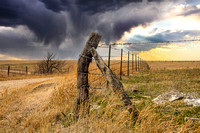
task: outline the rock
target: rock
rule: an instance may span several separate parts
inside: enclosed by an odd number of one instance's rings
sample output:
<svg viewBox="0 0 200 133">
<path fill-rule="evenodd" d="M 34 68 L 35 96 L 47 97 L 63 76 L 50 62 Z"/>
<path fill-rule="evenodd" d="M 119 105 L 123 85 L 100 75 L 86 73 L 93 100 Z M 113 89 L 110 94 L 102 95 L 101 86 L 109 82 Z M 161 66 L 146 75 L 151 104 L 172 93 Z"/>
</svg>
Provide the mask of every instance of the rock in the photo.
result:
<svg viewBox="0 0 200 133">
<path fill-rule="evenodd" d="M 188 98 L 183 101 L 188 105 L 193 105 L 195 107 L 200 107 L 200 98 L 196 98 L 190 99 Z"/>
<path fill-rule="evenodd" d="M 136 89 L 135 88 L 132 92 L 136 93 L 140 92 Z"/>
<path fill-rule="evenodd" d="M 198 98 L 198 93 L 196 92 L 189 92 L 191 93 L 187 93 L 184 98 L 189 99 L 194 99 Z"/>
<path fill-rule="evenodd" d="M 160 95 L 154 99 L 153 100 L 154 103 L 157 104 L 163 104 L 167 102 L 172 102 L 176 100 L 178 100 L 184 98 L 184 102 L 188 105 L 193 105 L 195 107 L 200 107 L 200 98 L 198 98 L 198 93 L 196 92 L 192 92 L 185 94 L 182 93 L 176 90 L 172 90 L 169 92 L 167 92 L 161 95 Z"/>
<path fill-rule="evenodd" d="M 150 99 L 152 97 L 150 96 L 141 96 L 144 98 Z"/>
<path fill-rule="evenodd" d="M 171 99 L 170 97 L 169 101 L 172 102 L 176 100 L 182 99 L 184 96 L 182 95 L 171 95 Z"/>
<path fill-rule="evenodd" d="M 184 94 L 176 90 L 171 90 L 170 92 L 166 92 L 166 93 L 160 95 L 154 99 L 153 98 L 153 102 L 160 105 L 161 104 L 163 104 L 167 102 L 170 102 L 184 98 Z"/>
<path fill-rule="evenodd" d="M 102 106 L 96 105 L 90 105 L 90 110 L 95 110 L 100 108 Z"/>
<path fill-rule="evenodd" d="M 199 122 L 200 124 L 200 118 L 195 118 L 185 117 L 185 121 L 187 122 L 188 120 L 192 120 L 194 122 Z"/>
</svg>

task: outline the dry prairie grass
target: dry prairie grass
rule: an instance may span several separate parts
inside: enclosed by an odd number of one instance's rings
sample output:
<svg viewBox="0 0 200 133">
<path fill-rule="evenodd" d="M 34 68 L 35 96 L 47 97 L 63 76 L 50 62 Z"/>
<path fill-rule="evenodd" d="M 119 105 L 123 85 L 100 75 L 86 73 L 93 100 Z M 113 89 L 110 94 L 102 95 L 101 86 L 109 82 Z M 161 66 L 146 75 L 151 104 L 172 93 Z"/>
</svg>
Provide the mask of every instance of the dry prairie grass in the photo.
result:
<svg viewBox="0 0 200 133">
<path fill-rule="evenodd" d="M 200 69 L 165 70 L 151 71 L 143 71 L 135 73 L 129 77 L 123 77 L 122 81 L 128 94 L 131 98 L 132 101 L 140 111 L 140 115 L 135 125 L 134 126 L 131 116 L 115 94 L 109 89 L 94 89 L 90 88 L 90 100 L 91 108 L 89 116 L 82 116 L 78 121 L 74 121 L 73 117 L 74 111 L 73 113 L 74 102 L 76 98 L 76 63 L 74 60 L 73 64 L 74 66 L 71 72 L 47 81 L 39 82 L 31 84 L 19 89 L 12 89 L 12 91 L 7 90 L 0 95 L 0 131 L 3 132 L 71 132 L 83 133 L 88 132 L 92 133 L 97 132 L 111 132 L 115 133 L 124 132 L 146 132 L 151 133 L 158 132 L 181 132 L 185 133 L 189 132 L 200 133 L 200 123 L 189 121 L 185 122 L 183 117 L 200 117 L 200 107 L 196 108 L 184 105 L 181 100 L 159 106 L 152 103 L 152 99 L 166 91 L 174 89 L 179 90 L 185 93 L 188 92 L 196 92 L 200 93 L 199 83 L 200 79 Z M 101 78 L 93 83 L 91 86 L 97 88 L 106 88 L 105 79 Z M 89 75 L 89 82 L 93 81 L 101 77 L 101 75 Z M 90 66 L 90 70 L 96 68 L 94 61 Z M 92 73 L 101 73 L 98 69 L 91 72 Z M 134 89 L 138 89 L 139 93 L 132 92 Z M 117 69 L 120 65 L 116 65 L 112 69 Z M 120 71 L 116 71 L 117 76 Z M 95 106 L 99 106 L 101 108 L 95 108 Z"/>
<path fill-rule="evenodd" d="M 154 70 L 168 69 L 172 70 L 173 69 L 187 69 L 200 68 L 200 61 L 149 61 L 147 62 L 153 71 Z"/>
<path fill-rule="evenodd" d="M 22 60 L 16 61 L 4 60 L 0 60 L 0 81 L 11 80 L 25 79 L 34 78 L 38 78 L 49 77 L 63 75 L 58 73 L 57 74 L 51 75 L 45 74 L 47 75 L 35 73 L 35 72 L 37 68 L 37 64 L 41 61 L 39 60 Z M 63 68 L 67 71 L 64 73 L 67 73 L 73 71 L 75 69 L 76 65 L 75 65 L 77 61 L 73 60 L 68 60 L 66 61 L 65 62 L 65 68 Z M 27 65 L 29 74 L 27 76 L 26 73 L 26 67 Z M 8 66 L 10 66 L 10 74 L 8 77 Z"/>
</svg>

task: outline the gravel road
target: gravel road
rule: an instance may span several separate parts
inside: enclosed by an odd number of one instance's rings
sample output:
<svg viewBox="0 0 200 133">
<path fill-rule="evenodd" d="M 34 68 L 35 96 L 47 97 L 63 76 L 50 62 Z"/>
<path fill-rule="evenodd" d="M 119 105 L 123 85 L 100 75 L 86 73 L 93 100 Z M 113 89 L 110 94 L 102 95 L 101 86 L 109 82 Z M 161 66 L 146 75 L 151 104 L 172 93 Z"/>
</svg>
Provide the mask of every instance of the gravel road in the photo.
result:
<svg viewBox="0 0 200 133">
<path fill-rule="evenodd" d="M 15 89 L 23 87 L 29 84 L 40 82 L 50 80 L 48 79 L 53 79 L 56 77 L 50 77 L 46 78 L 41 78 L 29 79 L 15 80 L 4 81 L 0 81 L 0 92 L 6 89 L 10 89 L 15 88 Z"/>
</svg>

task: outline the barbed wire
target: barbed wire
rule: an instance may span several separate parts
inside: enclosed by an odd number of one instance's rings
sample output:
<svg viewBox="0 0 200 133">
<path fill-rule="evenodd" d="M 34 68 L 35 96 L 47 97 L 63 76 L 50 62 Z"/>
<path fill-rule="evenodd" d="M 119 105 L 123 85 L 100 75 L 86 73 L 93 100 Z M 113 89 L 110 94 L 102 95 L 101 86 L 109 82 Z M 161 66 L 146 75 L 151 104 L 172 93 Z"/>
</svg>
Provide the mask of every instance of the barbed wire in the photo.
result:
<svg viewBox="0 0 200 133">
<path fill-rule="evenodd" d="M 122 63 L 120 62 L 116 63 L 109 64 L 112 65 L 116 65 Z"/>
<path fill-rule="evenodd" d="M 178 40 L 164 41 L 149 42 L 129 42 L 115 43 L 108 43 L 110 44 L 101 43 L 101 46 L 106 46 L 110 45 L 115 46 L 122 45 L 126 46 L 126 45 L 141 44 L 153 44 L 168 43 L 172 43 L 187 42 L 193 42 L 198 41 L 196 42 L 200 41 L 200 39 L 193 39 L 189 40 Z"/>
<path fill-rule="evenodd" d="M 95 82 L 99 80 L 105 76 L 102 76 L 94 80 L 89 83 L 90 85 Z"/>
<path fill-rule="evenodd" d="M 88 75 L 86 74 L 95 75 L 102 75 L 104 74 L 94 73 L 90 73 L 78 72 L 78 74 L 84 74 Z"/>
<path fill-rule="evenodd" d="M 109 56 L 112 57 L 122 57 L 120 56 Z M 100 56 L 103 57 L 110 57 L 108 56 Z"/>
</svg>

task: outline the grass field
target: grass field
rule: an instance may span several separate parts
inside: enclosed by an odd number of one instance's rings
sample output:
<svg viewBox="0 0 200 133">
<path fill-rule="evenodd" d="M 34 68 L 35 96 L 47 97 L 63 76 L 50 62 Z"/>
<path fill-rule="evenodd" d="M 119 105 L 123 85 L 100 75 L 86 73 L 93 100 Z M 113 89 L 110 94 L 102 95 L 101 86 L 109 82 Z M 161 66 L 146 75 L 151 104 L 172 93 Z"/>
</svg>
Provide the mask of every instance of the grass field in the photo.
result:
<svg viewBox="0 0 200 133">
<path fill-rule="evenodd" d="M 52 75 L 42 75 L 37 72 L 38 65 L 37 67 L 37 64 L 41 61 L 39 60 L 6 60 L 0 60 L 0 81 L 7 80 L 18 79 L 31 78 L 35 77 L 35 78 L 48 76 L 52 77 Z M 63 68 L 66 72 L 67 74 L 69 71 L 73 71 L 74 67 L 76 67 L 76 61 L 72 60 L 69 60 L 65 62 L 65 67 Z M 10 66 L 10 74 L 8 77 L 8 66 Z M 26 75 L 26 66 L 28 69 L 28 75 Z M 58 73 L 57 75 L 59 75 Z"/>
<path fill-rule="evenodd" d="M 148 61 L 147 63 L 149 64 L 152 70 L 156 70 L 167 69 L 173 70 L 171 69 L 187 69 L 200 68 L 200 61 Z"/>
<path fill-rule="evenodd" d="M 76 85 L 76 61 L 65 61 L 71 66 L 70 73 L 50 75 L 52 78 L 30 83 L 22 86 L 12 86 L 9 88 L 4 87 L 0 88 L 0 131 L 3 132 L 79 132 L 83 133 L 88 132 L 92 133 L 97 132 L 103 133 L 108 132 L 118 133 L 121 132 L 133 132 L 160 133 L 165 132 L 200 133 L 200 122 L 186 121 L 183 118 L 188 117 L 200 118 L 200 107 L 194 107 L 185 105 L 180 99 L 174 102 L 167 103 L 164 105 L 157 105 L 152 102 L 152 100 L 159 95 L 170 90 L 178 90 L 184 93 L 192 92 L 196 92 L 200 95 L 200 62 L 148 62 L 152 70 L 148 71 L 143 71 L 131 73 L 129 77 L 123 76 L 122 82 L 126 90 L 132 101 L 140 112 L 140 116 L 134 126 L 131 116 L 116 95 L 110 89 L 106 89 L 105 79 L 99 75 L 89 75 L 89 82 L 99 79 L 91 84 L 92 87 L 97 88 L 105 88 L 103 89 L 96 89 L 90 88 L 90 102 L 91 106 L 90 115 L 82 117 L 76 122 L 73 118 L 74 113 L 73 110 L 77 92 Z M 37 77 L 30 75 L 22 77 L 20 75 L 16 75 L 13 79 L 24 79 L 41 78 L 48 77 L 45 75 L 37 75 Z M 25 63 L 13 62 L 0 61 L 0 64 L 12 64 L 16 65 Z M 95 62 L 90 66 L 90 70 L 96 69 Z M 119 68 L 119 64 L 111 67 L 113 70 Z M 1 80 L 13 80 L 5 76 Z M 100 73 L 99 69 L 90 72 L 92 73 Z M 119 76 L 119 69 L 114 73 Z M 33 64 L 35 62 L 28 61 L 26 63 Z M 6 82 L 8 81 L 0 81 L 0 85 Z M 124 74 L 125 76 L 127 71 L 124 67 Z M 133 92 L 137 89 L 137 93 Z M 114 64 L 115 62 L 110 62 Z"/>
</svg>

